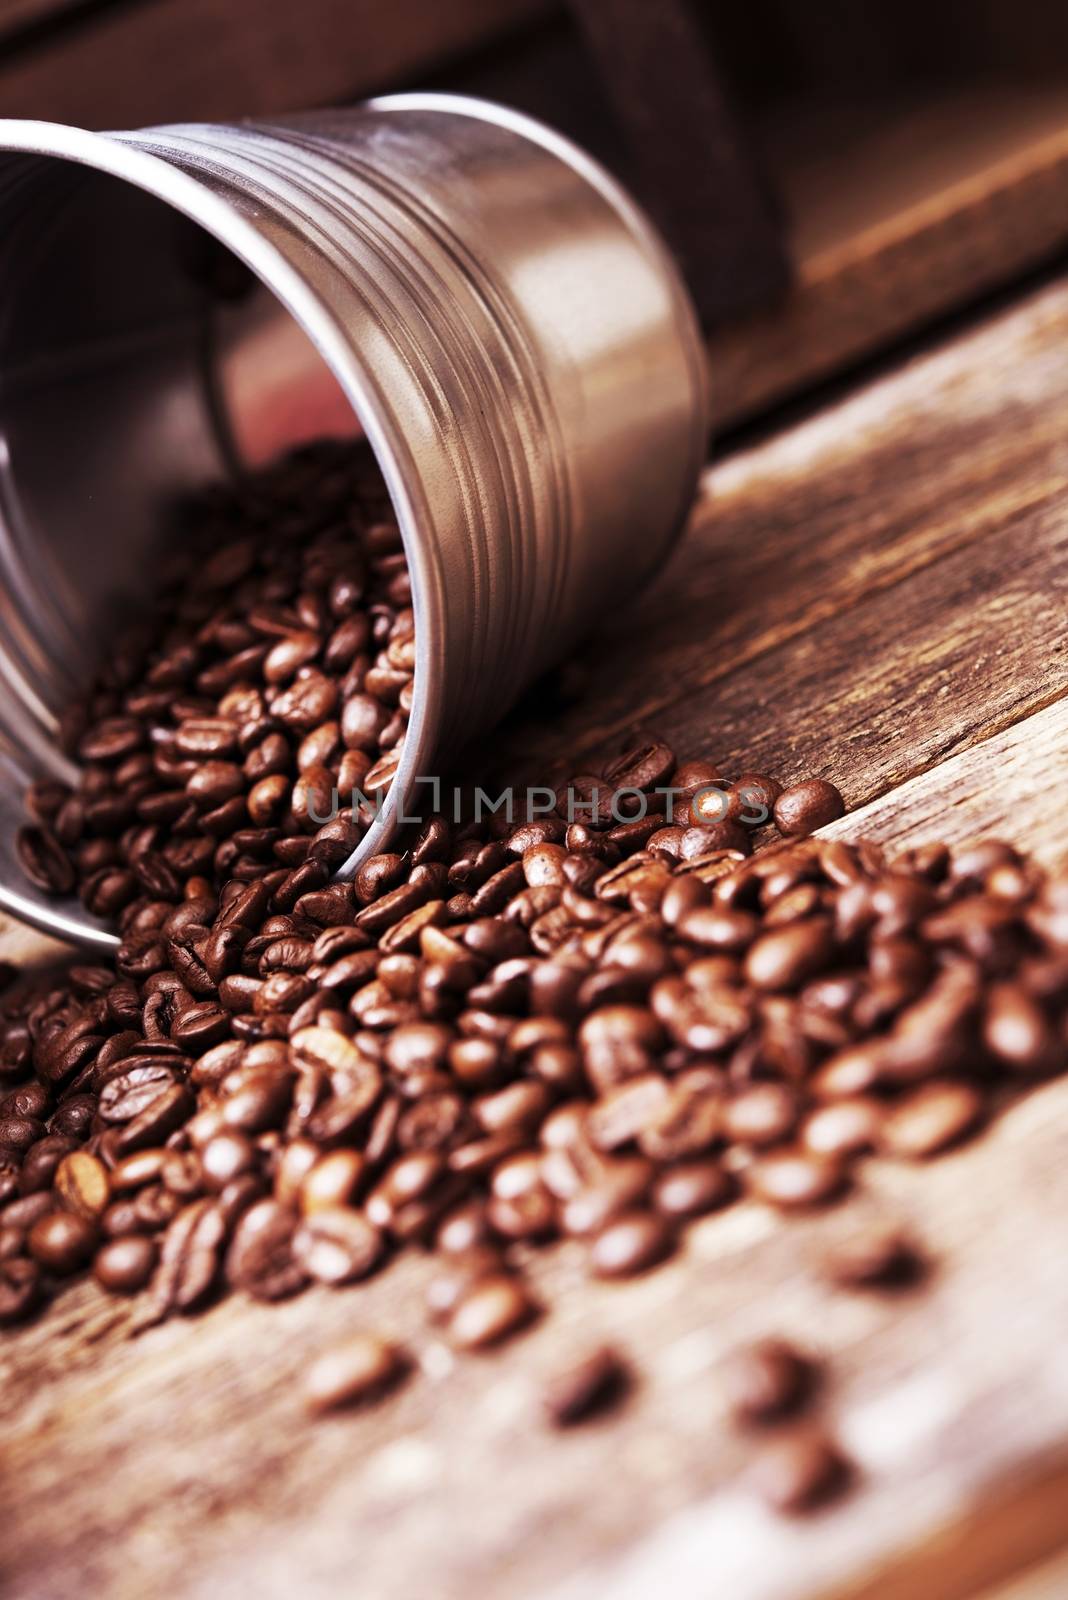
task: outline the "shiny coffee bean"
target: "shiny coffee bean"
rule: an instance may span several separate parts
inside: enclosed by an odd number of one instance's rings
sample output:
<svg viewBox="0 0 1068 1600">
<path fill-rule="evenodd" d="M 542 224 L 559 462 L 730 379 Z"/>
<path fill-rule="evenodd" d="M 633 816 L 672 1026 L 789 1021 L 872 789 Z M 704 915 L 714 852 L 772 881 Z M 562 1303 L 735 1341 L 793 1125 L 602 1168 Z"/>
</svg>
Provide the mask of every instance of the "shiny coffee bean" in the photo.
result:
<svg viewBox="0 0 1068 1600">
<path fill-rule="evenodd" d="M 609 1221 L 593 1239 L 590 1248 L 590 1268 L 595 1277 L 616 1278 L 630 1276 L 647 1270 L 665 1258 L 674 1247 L 674 1236 L 670 1225 L 664 1217 L 651 1211 L 631 1210 L 620 1214 Z"/>
<path fill-rule="evenodd" d="M 157 1261 L 157 1247 L 153 1239 L 140 1235 L 132 1234 L 111 1239 L 100 1248 L 93 1261 L 93 1274 L 102 1287 L 115 1294 L 133 1294 L 146 1286 L 152 1277 Z"/>
<path fill-rule="evenodd" d="M 624 1393 L 628 1382 L 627 1366 L 617 1352 L 609 1346 L 600 1346 L 558 1367 L 546 1381 L 542 1394 L 542 1406 L 547 1419 L 555 1428 L 566 1428 L 582 1422 L 614 1406 Z"/>
<path fill-rule="evenodd" d="M 735 1351 L 724 1364 L 721 1377 L 729 1411 L 736 1422 L 743 1425 L 762 1424 L 777 1420 L 799 1408 L 808 1397 L 813 1386 L 814 1372 L 811 1362 L 783 1339 L 767 1338 Z"/>
<path fill-rule="evenodd" d="M 403 1377 L 408 1364 L 399 1348 L 372 1334 L 355 1334 L 315 1358 L 302 1374 L 301 1384 L 305 1405 L 310 1412 L 317 1415 L 381 1397 Z"/>
<path fill-rule="evenodd" d="M 837 1445 L 823 1430 L 816 1427 L 797 1431 L 764 1444 L 748 1475 L 750 1488 L 769 1508 L 781 1514 L 793 1515 L 810 1511 L 832 1499 L 847 1486 L 849 1479 L 848 1467 Z"/>
</svg>

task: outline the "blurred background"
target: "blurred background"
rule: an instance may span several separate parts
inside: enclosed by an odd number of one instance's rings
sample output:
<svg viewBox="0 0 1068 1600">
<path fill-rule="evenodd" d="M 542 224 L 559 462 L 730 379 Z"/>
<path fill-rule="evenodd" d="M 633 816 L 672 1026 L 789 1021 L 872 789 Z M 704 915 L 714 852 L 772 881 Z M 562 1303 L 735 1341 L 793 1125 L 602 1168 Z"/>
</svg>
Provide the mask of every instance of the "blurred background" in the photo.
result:
<svg viewBox="0 0 1068 1600">
<path fill-rule="evenodd" d="M 706 325 L 717 375 L 714 400 L 720 427 L 750 420 L 1059 256 L 1068 241 L 1068 7 L 1045 0 L 613 0 L 150 0 L 0 0 L 0 115 L 51 119 L 97 128 L 274 114 L 404 88 L 445 88 L 489 96 L 537 114 L 587 145 L 632 186 L 656 216 L 683 263 Z"/>
</svg>

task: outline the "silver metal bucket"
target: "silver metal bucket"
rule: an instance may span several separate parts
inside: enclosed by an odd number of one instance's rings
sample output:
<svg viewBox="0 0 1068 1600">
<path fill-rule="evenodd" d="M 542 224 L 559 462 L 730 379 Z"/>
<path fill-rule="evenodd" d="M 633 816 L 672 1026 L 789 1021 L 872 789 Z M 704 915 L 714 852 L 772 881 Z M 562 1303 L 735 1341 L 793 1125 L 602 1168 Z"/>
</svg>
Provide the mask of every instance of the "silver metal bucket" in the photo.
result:
<svg viewBox="0 0 1068 1600">
<path fill-rule="evenodd" d="M 418 641 L 413 707 L 399 771 L 382 813 L 345 869 L 384 846 L 414 779 L 505 710 L 527 684 L 654 571 L 684 520 L 704 454 L 707 431 L 703 352 L 691 304 L 664 247 L 626 193 L 581 151 L 537 123 L 493 105 L 445 95 L 407 95 L 266 124 L 194 125 L 103 135 L 44 123 L 0 121 L 0 907 L 58 935 L 107 946 L 115 937 L 73 902 L 52 902 L 24 883 L 12 852 L 25 784 L 36 775 L 77 776 L 56 745 L 56 709 L 85 686 L 113 620 L 151 590 L 156 554 L 174 506 L 204 483 L 258 463 L 309 434 L 365 433 L 387 481 L 410 565 Z"/>
</svg>

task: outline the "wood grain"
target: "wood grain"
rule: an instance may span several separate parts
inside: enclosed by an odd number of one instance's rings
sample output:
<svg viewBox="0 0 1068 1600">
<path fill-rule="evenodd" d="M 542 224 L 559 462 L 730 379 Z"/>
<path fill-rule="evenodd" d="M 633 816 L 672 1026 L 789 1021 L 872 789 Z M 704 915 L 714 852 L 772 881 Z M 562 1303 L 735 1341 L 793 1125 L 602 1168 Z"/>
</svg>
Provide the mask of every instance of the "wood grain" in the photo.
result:
<svg viewBox="0 0 1068 1600">
<path fill-rule="evenodd" d="M 709 471 L 691 528 L 653 593 L 638 608 L 612 621 L 587 655 L 589 694 L 567 712 L 524 724 L 501 759 L 522 757 L 532 774 L 563 746 L 588 765 L 645 726 L 732 765 L 760 766 L 791 776 L 815 767 L 841 783 L 855 805 L 970 739 L 1036 709 L 1068 686 L 1068 660 L 1063 649 L 1068 415 L 1068 290 L 1056 284 L 787 431 L 728 458 Z M 635 638 L 642 639 L 640 668 L 634 662 Z"/>
<path fill-rule="evenodd" d="M 783 1223 L 748 1203 L 700 1225 L 668 1268 L 630 1285 L 586 1285 L 576 1243 L 542 1252 L 532 1270 L 547 1316 L 513 1348 L 458 1363 L 424 1327 L 421 1304 L 429 1263 L 413 1254 L 364 1287 L 265 1309 L 232 1299 L 200 1318 L 129 1338 L 128 1311 L 84 1285 L 65 1292 L 46 1321 L 4 1339 L 1 1349 L 0 1567 L 20 1597 L 86 1592 L 112 1600 L 362 1595 L 371 1599 L 636 1600 L 672 1593 L 707 1600 L 964 1600 L 1051 1556 L 1066 1536 L 1062 1509 L 1068 1482 L 1068 1279 L 1053 1222 L 1068 1210 L 1068 1080 L 1010 1107 L 975 1144 L 922 1170 L 872 1161 L 845 1211 Z M 653 600 L 619 623 L 599 652 L 591 698 L 554 736 L 605 742 L 625 710 L 660 713 L 686 748 L 716 747 L 715 734 L 785 770 L 802 761 L 838 773 L 850 794 L 878 796 L 838 832 L 866 831 L 892 842 L 1000 831 L 1052 858 L 1068 847 L 1068 704 L 1058 648 L 1064 634 L 1068 289 L 1057 285 L 813 419 L 711 469 L 708 507 Z M 839 1507 L 797 1526 L 767 1518 L 743 1489 L 749 1448 L 725 1425 L 718 1364 L 735 1342 L 766 1330 L 790 1334 L 831 1359 L 823 1404 L 860 1469 L 856 1493 Z M 291 1387 L 304 1357 L 352 1327 L 373 1327 L 412 1344 L 421 1370 L 382 1408 L 310 1424 Z M 812 1267 L 829 1234 L 874 1204 L 903 1217 L 934 1258 L 925 1291 L 883 1299 L 829 1294 Z M 624 1347 L 640 1380 L 623 1413 L 564 1438 L 548 1437 L 537 1411 L 537 1380 L 565 1355 L 602 1336 Z M 509 732 L 513 746 L 552 753 L 545 725 L 530 713 Z"/>
<path fill-rule="evenodd" d="M 989 78 L 959 94 L 941 87 L 920 105 L 900 96 L 886 107 L 873 136 L 869 107 L 852 108 L 847 120 L 816 116 L 805 125 L 785 123 L 770 134 L 769 168 L 793 216 L 794 284 L 785 300 L 714 331 L 709 346 L 710 367 L 719 380 L 713 406 L 720 423 L 738 423 L 801 391 L 1063 253 L 1068 242 L 1068 92 L 1061 84 L 1007 89 Z"/>
</svg>

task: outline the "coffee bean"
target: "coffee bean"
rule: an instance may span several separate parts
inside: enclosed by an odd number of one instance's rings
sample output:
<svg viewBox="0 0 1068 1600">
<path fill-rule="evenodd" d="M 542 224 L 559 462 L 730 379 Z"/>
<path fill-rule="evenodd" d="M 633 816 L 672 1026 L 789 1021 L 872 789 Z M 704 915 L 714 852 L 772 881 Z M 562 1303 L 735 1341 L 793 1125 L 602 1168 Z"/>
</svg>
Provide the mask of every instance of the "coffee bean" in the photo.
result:
<svg viewBox="0 0 1068 1600">
<path fill-rule="evenodd" d="M 300 1206 L 306 1217 L 326 1208 L 348 1206 L 352 1201 L 368 1164 L 364 1156 L 353 1150 L 337 1149 L 315 1160 L 301 1182 L 299 1192 Z"/>
<path fill-rule="evenodd" d="M 480 1350 L 497 1344 L 526 1326 L 534 1315 L 534 1307 L 522 1285 L 514 1277 L 498 1274 L 479 1278 L 462 1296 L 449 1321 L 448 1330 L 451 1341 L 461 1349 Z"/>
<path fill-rule="evenodd" d="M 76 882 L 75 868 L 66 852 L 53 832 L 46 827 L 27 826 L 19 830 L 16 839 L 16 852 L 21 869 L 33 884 L 47 894 L 60 896 L 72 893 Z"/>
<path fill-rule="evenodd" d="M 735 1190 L 734 1182 L 729 1173 L 717 1162 L 710 1160 L 684 1162 L 668 1169 L 655 1181 L 652 1192 L 652 1200 L 656 1209 L 670 1219 L 682 1219 L 699 1216 L 719 1208 L 733 1198 Z"/>
<path fill-rule="evenodd" d="M 91 1220 L 99 1219 L 110 1201 L 110 1184 L 106 1167 L 95 1156 L 83 1151 L 75 1151 L 65 1156 L 56 1169 L 54 1181 L 55 1190 L 66 1207 Z"/>
<path fill-rule="evenodd" d="M 293 1238 L 299 1220 L 273 1200 L 263 1200 L 247 1211 L 238 1224 L 227 1255 L 225 1268 L 228 1281 L 254 1298 L 269 1301 L 284 1298 L 298 1292 L 309 1281 L 306 1269 L 293 1255 Z"/>
<path fill-rule="evenodd" d="M 1063 1055 L 1056 1042 L 1053 1030 L 1042 1008 L 1023 986 L 1017 983 L 1004 982 L 994 985 L 987 996 L 983 1038 L 991 1053 L 1013 1073 L 1043 1073 L 1053 1068 Z"/>
<path fill-rule="evenodd" d="M 890 1223 L 873 1222 L 844 1234 L 825 1253 L 821 1262 L 822 1275 L 837 1287 L 855 1289 L 904 1285 L 915 1282 L 921 1274 L 922 1264 L 916 1249 L 900 1228 Z"/>
<path fill-rule="evenodd" d="M 218 1193 L 234 1180 L 255 1170 L 257 1163 L 256 1147 L 246 1133 L 228 1126 L 207 1140 L 200 1152 L 199 1161 L 203 1182 L 209 1190 Z"/>
<path fill-rule="evenodd" d="M 771 1509 L 782 1514 L 797 1514 L 811 1510 L 833 1498 L 846 1487 L 849 1477 L 848 1468 L 838 1448 L 830 1437 L 818 1428 L 809 1428 L 765 1443 L 749 1474 L 750 1485 L 759 1498 Z"/>
<path fill-rule="evenodd" d="M 115 1294 L 130 1294 L 138 1292 L 149 1282 L 155 1269 L 157 1258 L 157 1248 L 153 1240 L 142 1235 L 132 1234 L 108 1240 L 97 1253 L 93 1263 L 93 1274 L 102 1287 Z"/>
<path fill-rule="evenodd" d="M 775 1145 L 788 1138 L 796 1127 L 799 1111 L 798 1096 L 788 1085 L 775 1082 L 753 1083 L 726 1102 L 722 1110 L 722 1128 L 731 1142 L 759 1147 Z"/>
<path fill-rule="evenodd" d="M 627 1386 L 628 1377 L 626 1365 L 610 1346 L 600 1346 L 552 1372 L 544 1387 L 541 1403 L 548 1420 L 555 1427 L 569 1427 L 611 1407 L 619 1400 Z"/>
<path fill-rule="evenodd" d="M 337 1205 L 315 1209 L 299 1226 L 293 1236 L 292 1249 L 294 1258 L 312 1279 L 322 1283 L 345 1284 L 367 1276 L 379 1262 L 384 1250 L 382 1235 L 361 1211 L 350 1206 Z"/>
<path fill-rule="evenodd" d="M 888 1109 L 879 1132 L 879 1147 L 890 1154 L 911 1159 L 920 1159 L 936 1155 L 960 1141 L 974 1130 L 983 1113 L 983 1097 L 973 1085 L 960 1081 L 941 1079 L 932 1081 L 911 1092 Z"/>
<path fill-rule="evenodd" d="M 842 816 L 845 808 L 841 794 L 833 785 L 823 779 L 810 779 L 782 790 L 774 802 L 773 814 L 776 827 L 784 835 L 795 837 L 807 835 Z"/>
<path fill-rule="evenodd" d="M 16 1256 L 9 1258 L 0 1258 L 0 1326 L 11 1326 L 26 1319 L 36 1309 L 40 1296 L 40 1273 L 36 1262 Z"/>
<path fill-rule="evenodd" d="M 195 1200 L 183 1207 L 177 1197 L 171 1196 L 177 1208 L 169 1219 L 160 1254 L 159 1267 L 152 1282 L 150 1307 L 145 1312 L 146 1322 L 159 1321 L 176 1311 L 184 1315 L 201 1309 L 216 1288 L 227 1230 L 224 1216 L 216 1201 L 205 1199 Z"/>
<path fill-rule="evenodd" d="M 788 1210 L 820 1205 L 837 1196 L 846 1184 L 847 1176 L 841 1164 L 832 1157 L 801 1150 L 773 1151 L 761 1157 L 746 1170 L 745 1179 L 747 1187 L 752 1194 L 779 1209 Z"/>
<path fill-rule="evenodd" d="M 746 978 L 758 989 L 775 991 L 796 988 L 823 968 L 831 956 L 834 946 L 832 925 L 827 918 L 818 917 L 783 926 L 763 934 L 749 949 L 745 963 Z"/>
<path fill-rule="evenodd" d="M 722 1381 L 729 1410 L 736 1421 L 743 1425 L 761 1424 L 776 1420 L 799 1408 L 811 1391 L 814 1375 L 810 1362 L 785 1340 L 768 1338 L 758 1341 L 734 1352 L 723 1366 Z"/>
<path fill-rule="evenodd" d="M 85 1266 L 91 1258 L 97 1237 L 96 1227 L 87 1217 L 71 1212 L 57 1211 L 43 1217 L 30 1228 L 27 1240 L 28 1252 L 45 1270 L 58 1276 L 68 1276 Z"/>
<path fill-rule="evenodd" d="M 338 1408 L 378 1398 L 401 1379 L 407 1369 L 406 1359 L 395 1346 L 374 1335 L 362 1334 L 352 1336 L 316 1358 L 302 1375 L 302 1387 L 306 1406 L 313 1414 L 322 1414 Z"/>
<path fill-rule="evenodd" d="M 856 1095 L 845 1097 L 811 1112 L 801 1128 L 801 1141 L 806 1149 L 817 1155 L 838 1158 L 850 1156 L 874 1148 L 879 1139 L 884 1111 L 883 1105 L 871 1096 Z"/>
<path fill-rule="evenodd" d="M 617 1215 L 593 1238 L 590 1250 L 590 1269 L 597 1277 L 612 1278 L 628 1276 L 644 1271 L 656 1264 L 672 1251 L 674 1240 L 670 1225 L 663 1217 L 653 1212 L 635 1209 Z"/>
</svg>

